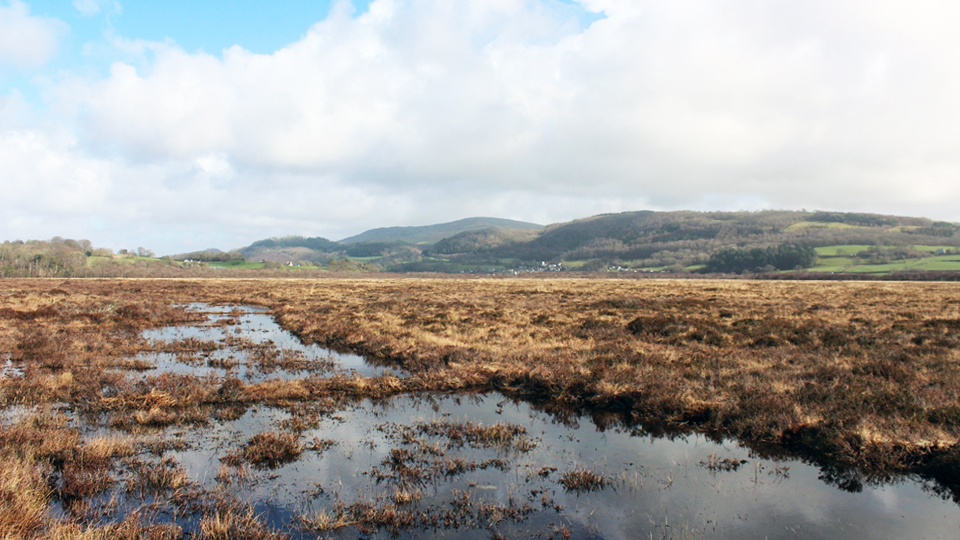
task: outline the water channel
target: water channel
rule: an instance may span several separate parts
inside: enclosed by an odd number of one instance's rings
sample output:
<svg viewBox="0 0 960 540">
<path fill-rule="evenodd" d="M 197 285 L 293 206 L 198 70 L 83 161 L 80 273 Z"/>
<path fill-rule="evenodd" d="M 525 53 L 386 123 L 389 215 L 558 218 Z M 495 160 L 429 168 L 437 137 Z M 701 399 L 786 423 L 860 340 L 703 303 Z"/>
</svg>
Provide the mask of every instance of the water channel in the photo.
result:
<svg viewBox="0 0 960 540">
<path fill-rule="evenodd" d="M 294 431 L 304 449 L 295 459 L 265 466 L 231 465 L 228 458 L 259 434 L 288 431 L 298 418 L 289 409 L 261 406 L 247 408 L 238 416 L 201 426 L 165 428 L 159 436 L 179 438 L 184 443 L 163 453 L 205 489 L 226 491 L 251 505 L 270 525 L 297 538 L 337 537 L 484 538 L 694 538 L 841 539 L 960 538 L 960 505 L 935 496 L 920 480 L 907 478 L 883 485 L 864 485 L 853 491 L 834 487 L 817 467 L 798 461 L 778 461 L 758 457 L 731 440 L 718 443 L 698 434 L 656 438 L 625 427 L 596 426 L 589 418 L 559 419 L 527 404 L 492 394 L 404 396 L 377 402 L 363 401 L 332 411 L 320 409 Z M 145 374 L 174 373 L 238 377 L 252 382 L 349 373 L 403 376 L 401 371 L 368 364 L 363 359 L 304 344 L 278 326 L 264 309 L 191 305 L 208 316 L 207 324 L 145 331 L 144 337 L 161 346 L 187 340 L 219 344 L 202 353 L 202 362 L 178 352 L 144 352 L 140 360 L 156 366 Z M 359 528 L 343 518 L 338 526 L 329 526 L 343 508 L 358 504 L 446 515 L 448 526 L 411 525 L 407 527 Z M 292 368 L 254 369 L 250 344 L 275 347 L 274 358 L 293 358 Z M 495 428 L 509 434 L 485 439 L 472 435 Z M 190 531 L 190 519 L 173 518 Z"/>
</svg>

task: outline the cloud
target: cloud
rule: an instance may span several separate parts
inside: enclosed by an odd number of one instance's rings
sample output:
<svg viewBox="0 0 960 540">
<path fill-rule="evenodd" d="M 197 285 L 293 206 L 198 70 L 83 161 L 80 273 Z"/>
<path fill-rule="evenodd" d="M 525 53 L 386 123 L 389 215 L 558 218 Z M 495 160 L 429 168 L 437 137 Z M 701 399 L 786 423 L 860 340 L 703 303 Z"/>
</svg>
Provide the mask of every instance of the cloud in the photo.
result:
<svg viewBox="0 0 960 540">
<path fill-rule="evenodd" d="M 0 134 L 0 161 L 4 166 L 4 173 L 0 178 L 0 193 L 6 205 L 5 212 L 41 215 L 52 213 L 60 215 L 83 214 L 101 209 L 109 180 L 109 162 L 82 158 L 75 153 L 75 142 L 66 134 L 52 135 L 35 130 L 23 129 L 19 130 L 8 130 Z"/>
<path fill-rule="evenodd" d="M 112 13 L 121 13 L 121 5 L 115 0 L 73 0 L 73 6 L 84 16 L 92 16 L 104 11 L 108 11 Z"/>
<path fill-rule="evenodd" d="M 129 247 L 146 244 L 164 254 L 182 251 L 184 245 L 210 247 L 214 238 L 223 247 L 239 247 L 261 237 L 297 233 L 315 235 L 353 234 L 351 219 L 378 211 L 378 189 L 345 184 L 334 178 L 268 171 L 247 175 L 239 182 L 228 160 L 222 155 L 204 155 L 192 162 L 172 161 L 148 164 L 133 164 L 111 157 L 90 157 L 68 131 L 19 128 L 0 131 L 0 164 L 4 165 L 0 180 L 0 196 L 4 210 L 0 225 L 6 238 L 48 238 L 56 235 L 92 238 L 98 246 Z"/>
<path fill-rule="evenodd" d="M 0 6 L 0 66 L 7 65 L 12 67 L 29 69 L 43 66 L 58 50 L 60 35 L 68 31 L 68 27 L 63 22 L 56 19 L 30 16 L 28 5 L 17 0 L 13 0 L 6 6 Z"/>
<path fill-rule="evenodd" d="M 218 55 L 185 52 L 174 44 L 115 39 L 124 48 L 106 76 L 64 78 L 51 85 L 55 111 L 72 111 L 65 121 L 76 138 L 68 145 L 48 142 L 48 152 L 64 154 L 110 181 L 90 190 L 112 207 L 132 208 L 165 226 L 190 223 L 210 232 L 235 222 L 238 212 L 220 212 L 220 205 L 243 211 L 237 235 L 296 234 L 348 235 L 373 226 L 425 223 L 485 213 L 548 223 L 598 212 L 648 208 L 818 208 L 877 211 L 960 220 L 955 204 L 960 166 L 960 37 L 948 25 L 959 9 L 949 2 L 813 2 L 752 5 L 705 0 L 685 2 L 585 0 L 582 5 L 605 16 L 584 28 L 569 6 L 553 0 L 444 1 L 438 0 L 376 0 L 358 17 L 343 2 L 299 40 L 267 56 L 233 47 Z"/>
<path fill-rule="evenodd" d="M 97 0 L 74 0 L 73 6 L 84 15 L 87 16 L 93 15 L 100 12 L 100 6 Z"/>
</svg>

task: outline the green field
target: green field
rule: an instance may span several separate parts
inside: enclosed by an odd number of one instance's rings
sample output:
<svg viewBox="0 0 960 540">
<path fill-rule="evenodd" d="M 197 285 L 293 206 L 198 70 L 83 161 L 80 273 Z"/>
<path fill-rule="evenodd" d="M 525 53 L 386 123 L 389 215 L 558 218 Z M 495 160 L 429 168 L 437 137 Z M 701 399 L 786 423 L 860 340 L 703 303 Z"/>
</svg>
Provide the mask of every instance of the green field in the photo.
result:
<svg viewBox="0 0 960 540">
<path fill-rule="evenodd" d="M 857 259 L 845 258 L 825 258 L 818 260 L 818 265 L 807 270 L 814 272 L 847 272 L 854 273 L 887 274 L 893 272 L 912 270 L 935 271 L 960 271 L 960 255 L 939 255 L 918 259 L 911 259 L 884 264 L 858 264 Z"/>
<path fill-rule="evenodd" d="M 206 263 L 207 266 L 217 268 L 246 269 L 259 269 L 263 268 L 264 264 L 263 262 L 237 261 L 225 261 L 223 262 L 212 262 Z"/>
<path fill-rule="evenodd" d="M 822 258 L 818 258 L 816 266 L 808 269 L 807 271 L 820 272 L 841 272 L 848 268 L 852 267 L 859 264 L 859 260 L 854 258 L 841 257 Z"/>
<path fill-rule="evenodd" d="M 960 271 L 960 254 L 957 254 L 958 248 L 944 245 L 911 245 L 909 250 L 931 254 L 946 250 L 947 254 L 933 255 L 921 258 L 915 258 L 896 261 L 884 264 L 869 264 L 867 260 L 852 256 L 867 251 L 876 246 L 860 245 L 836 245 L 815 248 L 818 256 L 816 265 L 806 271 L 813 272 L 887 274 L 894 272 L 913 270 L 934 271 Z M 884 249 L 891 249 L 897 246 L 885 246 Z"/>
<path fill-rule="evenodd" d="M 818 256 L 823 257 L 833 257 L 849 255 L 854 255 L 865 251 L 874 246 L 866 245 L 836 245 L 814 248 Z"/>
<path fill-rule="evenodd" d="M 925 270 L 936 271 L 960 270 L 960 257 L 953 255 L 951 256 L 947 256 L 933 257 L 922 260 L 918 266 Z"/>
</svg>

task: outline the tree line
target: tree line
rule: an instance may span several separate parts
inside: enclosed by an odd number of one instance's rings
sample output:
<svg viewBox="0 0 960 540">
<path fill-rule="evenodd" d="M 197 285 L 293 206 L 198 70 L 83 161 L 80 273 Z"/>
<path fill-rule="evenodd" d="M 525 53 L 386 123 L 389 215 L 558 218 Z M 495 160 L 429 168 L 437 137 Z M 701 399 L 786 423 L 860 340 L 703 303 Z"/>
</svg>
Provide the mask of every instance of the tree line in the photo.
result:
<svg viewBox="0 0 960 540">
<path fill-rule="evenodd" d="M 722 250 L 711 255 L 702 272 L 711 273 L 768 272 L 778 270 L 792 270 L 812 267 L 816 260 L 816 250 L 808 245 L 782 244 L 774 247 L 746 249 L 731 248 Z"/>
</svg>

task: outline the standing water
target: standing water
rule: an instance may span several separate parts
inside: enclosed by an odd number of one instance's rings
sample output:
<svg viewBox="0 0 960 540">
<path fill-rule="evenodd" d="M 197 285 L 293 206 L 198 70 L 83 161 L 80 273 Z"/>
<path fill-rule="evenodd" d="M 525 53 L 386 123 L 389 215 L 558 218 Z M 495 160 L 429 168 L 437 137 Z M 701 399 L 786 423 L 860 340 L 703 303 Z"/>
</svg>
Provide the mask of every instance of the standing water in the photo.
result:
<svg viewBox="0 0 960 540">
<path fill-rule="evenodd" d="M 201 532 L 201 506 L 184 503 L 187 496 L 228 498 L 248 504 L 269 526 L 294 538 L 338 537 L 465 538 L 822 538 L 841 539 L 960 538 L 960 506 L 935 495 L 918 479 L 908 478 L 882 485 L 846 484 L 847 490 L 836 488 L 817 467 L 798 461 L 779 461 L 758 457 L 732 441 L 716 442 L 698 434 L 658 438 L 632 428 L 599 426 L 586 418 L 555 417 L 530 405 L 492 394 L 403 396 L 379 401 L 293 403 L 283 406 L 249 406 L 206 423 L 157 429 L 154 456 L 144 458 L 150 467 L 185 479 L 180 483 L 159 484 L 148 497 L 129 488 L 137 481 L 130 469 L 126 483 L 99 498 L 106 515 L 118 519 L 133 509 L 153 508 L 156 520 L 177 522 L 188 533 Z M 253 308 L 215 308 L 198 304 L 190 308 L 208 314 L 202 326 L 179 326 L 143 332 L 153 349 L 138 359 L 145 367 L 140 377 L 165 373 L 246 379 L 249 383 L 354 374 L 404 376 L 401 370 L 368 364 L 363 359 L 304 344 L 278 326 L 264 310 Z"/>
<path fill-rule="evenodd" d="M 314 373 L 358 374 L 364 376 L 394 375 L 402 376 L 400 371 L 388 366 L 377 366 L 356 355 L 337 353 L 313 344 L 305 345 L 295 336 L 279 327 L 265 308 L 249 306 L 212 306 L 197 303 L 186 306 L 188 310 L 200 312 L 207 316 L 207 323 L 199 326 L 185 325 L 146 330 L 141 335 L 161 351 L 141 354 L 140 360 L 157 364 L 156 372 L 225 376 L 232 375 L 244 378 L 251 382 L 261 382 L 270 378 L 295 379 Z M 195 354 L 198 347 L 202 349 L 199 355 Z M 265 370 L 263 360 L 269 361 Z"/>
</svg>

